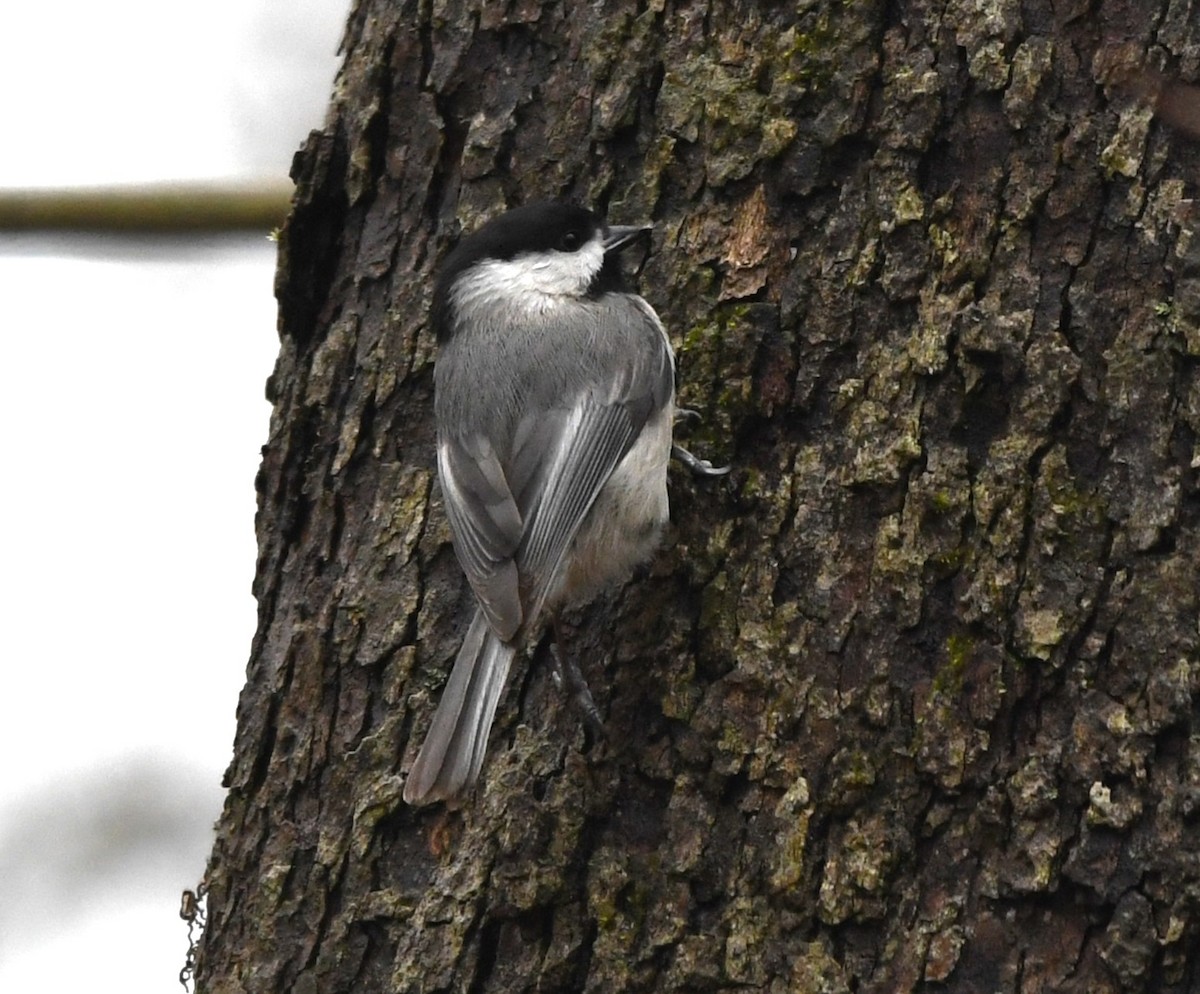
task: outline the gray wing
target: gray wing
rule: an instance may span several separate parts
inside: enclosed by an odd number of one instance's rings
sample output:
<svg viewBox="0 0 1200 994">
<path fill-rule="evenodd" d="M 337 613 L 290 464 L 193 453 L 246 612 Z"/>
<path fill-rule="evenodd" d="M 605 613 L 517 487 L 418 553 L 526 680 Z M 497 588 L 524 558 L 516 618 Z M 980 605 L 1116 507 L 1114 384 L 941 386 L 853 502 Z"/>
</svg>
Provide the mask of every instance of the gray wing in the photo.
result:
<svg viewBox="0 0 1200 994">
<path fill-rule="evenodd" d="M 588 396 L 571 409 L 558 435 L 555 446 L 548 452 L 540 498 L 527 516 L 528 526 L 517 555 L 518 572 L 525 588 L 525 604 L 529 617 L 537 617 L 551 588 L 563 557 L 604 484 L 636 440 L 652 409 L 649 403 L 599 403 Z"/>
<path fill-rule="evenodd" d="M 653 312 L 643 303 L 635 314 L 643 323 L 638 340 L 619 336 L 612 354 L 595 356 L 595 371 L 563 370 L 560 391 L 551 386 L 543 396 L 557 395 L 557 404 L 532 404 L 516 421 L 509 438 L 494 438 L 483 428 L 460 439 L 443 432 L 438 443 L 439 473 L 456 552 L 492 630 L 505 642 L 512 639 L 522 624 L 539 613 L 565 553 L 605 482 L 632 446 L 652 412 L 667 404 L 673 392 L 673 364 L 669 346 Z M 541 370 L 542 382 L 558 375 L 553 367 Z"/>
<path fill-rule="evenodd" d="M 504 469 L 490 441 L 481 434 L 465 440 L 439 439 L 437 455 L 439 475 L 448 519 L 454 536 L 455 551 L 490 627 L 504 641 L 511 640 L 524 616 L 519 595 L 519 577 L 514 559 L 523 531 L 523 518 L 508 483 Z"/>
</svg>

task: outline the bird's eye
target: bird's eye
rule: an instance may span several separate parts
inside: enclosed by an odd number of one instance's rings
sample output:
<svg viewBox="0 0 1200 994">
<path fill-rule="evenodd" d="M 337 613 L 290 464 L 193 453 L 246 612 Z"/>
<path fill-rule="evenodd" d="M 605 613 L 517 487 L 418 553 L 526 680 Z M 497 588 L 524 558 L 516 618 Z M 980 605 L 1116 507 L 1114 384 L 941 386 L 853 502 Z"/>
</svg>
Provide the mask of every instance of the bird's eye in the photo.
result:
<svg viewBox="0 0 1200 994">
<path fill-rule="evenodd" d="M 580 234 L 576 231 L 569 231 L 564 234 L 560 240 L 559 245 L 560 250 L 567 252 L 575 252 L 582 246 L 582 240 Z"/>
</svg>

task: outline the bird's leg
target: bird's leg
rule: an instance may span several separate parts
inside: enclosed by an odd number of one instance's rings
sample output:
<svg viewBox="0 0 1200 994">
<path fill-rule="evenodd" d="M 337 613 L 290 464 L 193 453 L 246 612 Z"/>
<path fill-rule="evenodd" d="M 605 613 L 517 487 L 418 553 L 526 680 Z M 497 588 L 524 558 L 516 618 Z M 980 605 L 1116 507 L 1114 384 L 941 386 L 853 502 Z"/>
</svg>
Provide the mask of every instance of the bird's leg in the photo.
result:
<svg viewBox="0 0 1200 994">
<path fill-rule="evenodd" d="M 673 443 L 671 453 L 672 457 L 679 461 L 695 475 L 712 477 L 727 475 L 730 471 L 732 466 L 716 467 L 708 460 L 696 457 L 680 444 Z M 691 422 L 701 420 L 701 415 L 693 409 L 679 407 L 674 410 L 674 419 L 676 423 L 684 421 Z"/>
<path fill-rule="evenodd" d="M 551 657 L 553 664 L 552 676 L 559 691 L 565 691 L 570 699 L 581 709 L 586 724 L 596 738 L 602 740 L 606 738 L 603 722 L 593 699 L 586 681 L 572 655 L 566 650 L 559 613 L 555 611 L 552 619 L 554 642 L 551 652 Z"/>
</svg>

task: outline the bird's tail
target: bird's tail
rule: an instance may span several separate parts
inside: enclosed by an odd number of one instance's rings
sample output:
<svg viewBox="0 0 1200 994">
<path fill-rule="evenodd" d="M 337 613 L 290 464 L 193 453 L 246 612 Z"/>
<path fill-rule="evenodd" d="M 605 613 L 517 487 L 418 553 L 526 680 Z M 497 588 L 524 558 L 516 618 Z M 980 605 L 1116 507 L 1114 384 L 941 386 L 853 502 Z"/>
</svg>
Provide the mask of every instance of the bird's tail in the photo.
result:
<svg viewBox="0 0 1200 994">
<path fill-rule="evenodd" d="M 491 630 L 482 612 L 477 610 L 457 657 L 428 732 L 405 783 L 402 798 L 409 804 L 419 805 L 441 800 L 454 800 L 467 791 L 478 778 L 486 752 L 489 733 L 515 651 L 513 646 L 499 640 Z"/>
</svg>

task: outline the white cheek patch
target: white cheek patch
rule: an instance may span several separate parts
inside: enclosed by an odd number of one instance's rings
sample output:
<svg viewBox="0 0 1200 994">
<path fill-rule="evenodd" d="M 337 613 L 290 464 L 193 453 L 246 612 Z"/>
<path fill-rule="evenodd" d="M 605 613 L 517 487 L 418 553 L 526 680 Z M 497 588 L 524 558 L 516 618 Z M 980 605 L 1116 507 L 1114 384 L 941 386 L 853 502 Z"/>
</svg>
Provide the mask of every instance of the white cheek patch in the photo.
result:
<svg viewBox="0 0 1200 994">
<path fill-rule="evenodd" d="M 583 296 L 603 266 L 604 256 L 603 248 L 598 239 L 593 239 L 573 253 L 555 251 L 523 254 L 509 260 L 486 260 L 476 265 L 456 282 L 453 293 L 455 304 L 460 311 L 502 300 L 511 305 L 541 308 L 554 303 L 546 298 Z"/>
</svg>

